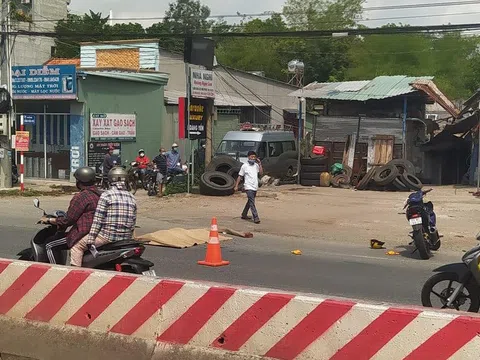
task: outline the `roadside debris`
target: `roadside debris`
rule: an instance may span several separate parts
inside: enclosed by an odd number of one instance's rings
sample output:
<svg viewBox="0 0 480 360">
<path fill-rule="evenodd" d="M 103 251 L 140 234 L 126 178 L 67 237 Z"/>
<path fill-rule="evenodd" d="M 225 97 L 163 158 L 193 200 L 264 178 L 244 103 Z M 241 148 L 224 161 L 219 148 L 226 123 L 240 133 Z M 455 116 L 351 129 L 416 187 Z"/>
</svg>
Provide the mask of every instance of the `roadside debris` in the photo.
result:
<svg viewBox="0 0 480 360">
<path fill-rule="evenodd" d="M 292 254 L 297 255 L 302 255 L 302 251 L 297 249 L 298 250 L 295 250 L 291 251 Z"/>
<path fill-rule="evenodd" d="M 385 242 L 380 241 L 375 239 L 371 239 L 373 240 L 370 240 L 370 247 L 373 249 L 383 249 Z"/>
<path fill-rule="evenodd" d="M 392 256 L 399 255 L 400 255 L 400 253 L 392 250 L 388 251 L 387 250 L 386 255 Z"/>
</svg>

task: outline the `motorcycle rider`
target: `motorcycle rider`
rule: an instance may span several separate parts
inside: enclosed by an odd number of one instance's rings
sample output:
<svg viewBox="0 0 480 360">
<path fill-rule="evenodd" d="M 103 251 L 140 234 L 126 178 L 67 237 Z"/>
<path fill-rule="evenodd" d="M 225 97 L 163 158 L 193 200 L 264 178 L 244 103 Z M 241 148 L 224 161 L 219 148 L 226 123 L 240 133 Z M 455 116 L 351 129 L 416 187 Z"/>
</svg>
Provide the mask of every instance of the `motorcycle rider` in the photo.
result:
<svg viewBox="0 0 480 360">
<path fill-rule="evenodd" d="M 81 239 L 88 235 L 93 221 L 94 216 L 101 193 L 95 186 L 96 175 L 94 170 L 89 167 L 81 167 L 75 171 L 74 176 L 76 180 L 76 185 L 80 192 L 75 195 L 71 201 L 65 217 L 53 218 L 42 217 L 42 223 L 57 225 L 61 229 L 71 227 L 66 236 L 58 239 L 54 238 L 46 244 L 46 252 L 50 263 L 55 264 L 54 251 L 70 249 L 76 245 Z M 72 257 L 72 266 L 81 266 L 81 261 L 79 265 Z"/>
<path fill-rule="evenodd" d="M 109 147 L 106 155 L 103 162 L 103 177 L 107 177 L 109 172 L 113 167 L 117 165 L 117 160 L 113 155 L 115 149 L 111 144 Z"/>
<path fill-rule="evenodd" d="M 138 153 L 139 154 L 136 158 L 136 160 L 135 160 L 138 165 L 138 167 L 142 181 L 143 181 L 143 178 L 146 173 L 147 168 L 150 163 L 150 159 L 146 155 L 144 149 L 140 149 Z"/>
<path fill-rule="evenodd" d="M 111 184 L 110 189 L 104 192 L 100 197 L 89 234 L 78 242 L 71 250 L 71 257 L 77 264 L 82 262 L 84 252 L 89 248 L 93 255 L 96 256 L 96 248 L 111 242 L 126 240 L 132 240 L 136 222 L 137 207 L 135 198 L 126 188 L 127 171 L 121 167 L 115 167 L 108 173 L 108 180 Z"/>
</svg>

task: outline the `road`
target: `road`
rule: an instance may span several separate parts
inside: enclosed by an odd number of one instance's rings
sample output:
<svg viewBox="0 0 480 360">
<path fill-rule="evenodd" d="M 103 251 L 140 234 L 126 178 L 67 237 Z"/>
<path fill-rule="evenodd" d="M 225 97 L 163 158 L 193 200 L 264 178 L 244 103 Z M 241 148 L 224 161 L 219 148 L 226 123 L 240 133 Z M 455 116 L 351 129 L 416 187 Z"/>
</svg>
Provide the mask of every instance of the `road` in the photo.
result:
<svg viewBox="0 0 480 360">
<path fill-rule="evenodd" d="M 157 274 L 162 277 L 208 281 L 328 295 L 331 296 L 415 305 L 419 305 L 420 289 L 435 267 L 450 262 L 457 262 L 461 256 L 461 252 L 456 253 L 440 251 L 435 257 L 427 261 L 418 260 L 407 251 L 398 256 L 387 256 L 384 250 L 372 250 L 366 246 L 352 245 L 342 245 L 304 239 L 278 237 L 256 234 L 253 239 L 239 239 L 223 242 L 223 257 L 231 262 L 229 266 L 218 268 L 210 268 L 197 265 L 197 261 L 205 256 L 205 246 L 179 250 L 149 246 L 144 257 L 154 262 Z M 29 246 L 30 237 L 38 228 L 35 222 L 41 214 L 23 198 L 19 201 L 0 199 L 0 257 L 11 258 L 22 249 Z M 168 224 L 148 219 L 138 219 L 143 233 L 169 227 Z M 43 205 L 50 210 L 55 203 L 57 208 L 67 208 L 67 200 L 53 202 L 49 200 Z M 290 254 L 293 249 L 300 249 L 303 255 L 297 256 Z"/>
</svg>

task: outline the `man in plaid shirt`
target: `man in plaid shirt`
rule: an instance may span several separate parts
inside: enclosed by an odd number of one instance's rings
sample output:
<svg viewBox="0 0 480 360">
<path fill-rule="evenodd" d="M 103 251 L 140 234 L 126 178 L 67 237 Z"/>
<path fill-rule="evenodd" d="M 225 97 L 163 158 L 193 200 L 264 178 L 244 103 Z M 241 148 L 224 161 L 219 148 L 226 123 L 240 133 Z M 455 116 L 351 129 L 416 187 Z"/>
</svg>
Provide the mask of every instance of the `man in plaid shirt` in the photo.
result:
<svg viewBox="0 0 480 360">
<path fill-rule="evenodd" d="M 137 207 L 135 198 L 126 188 L 125 182 L 127 174 L 123 168 L 117 167 L 109 172 L 108 177 L 111 184 L 110 189 L 104 192 L 99 199 L 92 225 L 89 234 L 75 245 L 71 251 L 71 257 L 82 256 L 91 245 L 94 253 L 95 248 L 111 242 L 126 240 L 132 240 L 136 222 Z"/>
</svg>

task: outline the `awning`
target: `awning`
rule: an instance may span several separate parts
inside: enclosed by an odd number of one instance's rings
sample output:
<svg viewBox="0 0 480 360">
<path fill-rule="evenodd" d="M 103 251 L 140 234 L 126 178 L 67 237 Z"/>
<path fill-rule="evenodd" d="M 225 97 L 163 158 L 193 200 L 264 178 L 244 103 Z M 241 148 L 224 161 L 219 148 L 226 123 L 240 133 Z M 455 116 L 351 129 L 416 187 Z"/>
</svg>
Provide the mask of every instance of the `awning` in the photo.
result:
<svg viewBox="0 0 480 360">
<path fill-rule="evenodd" d="M 427 94 L 437 103 L 443 108 L 451 115 L 455 118 L 459 118 L 460 111 L 456 107 L 438 88 L 433 81 L 426 79 L 417 79 L 411 84 L 414 88 L 422 91 Z"/>
</svg>

